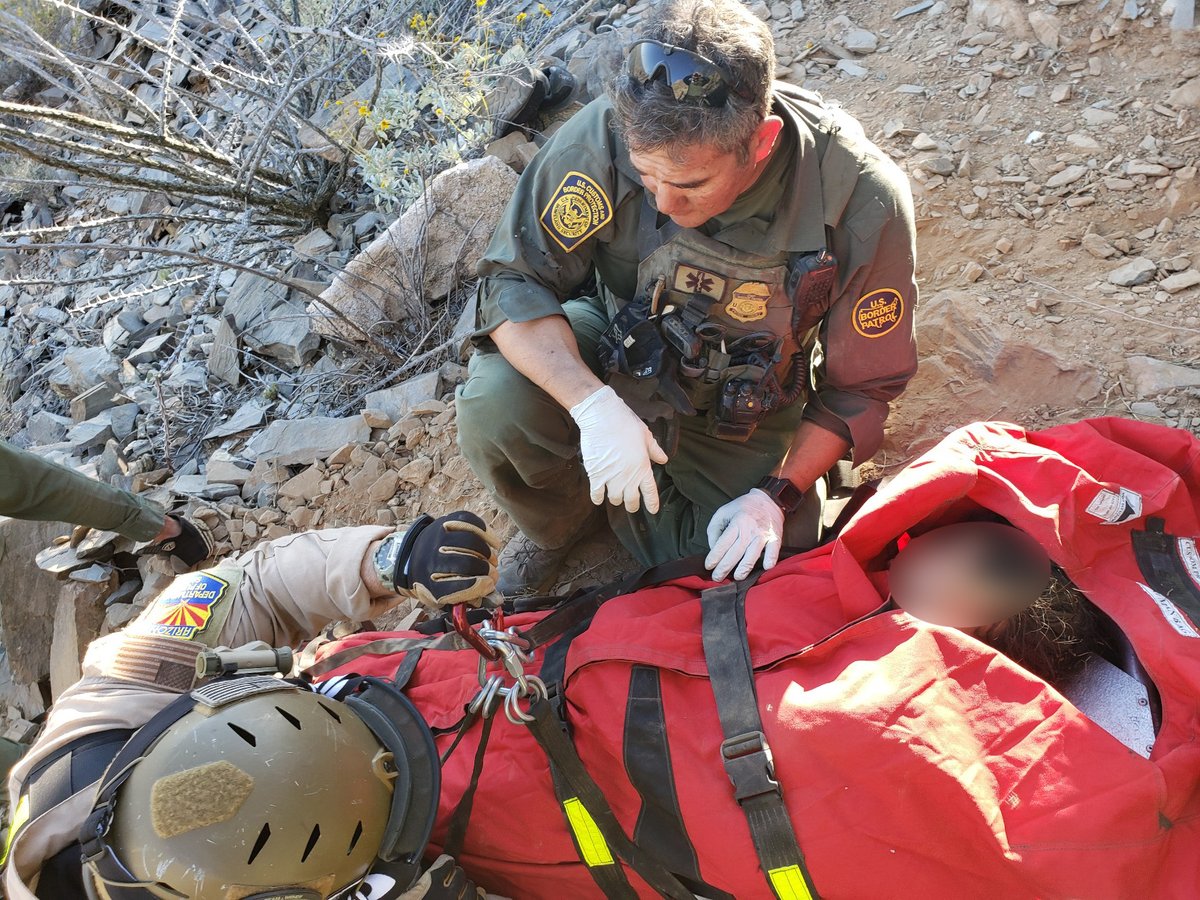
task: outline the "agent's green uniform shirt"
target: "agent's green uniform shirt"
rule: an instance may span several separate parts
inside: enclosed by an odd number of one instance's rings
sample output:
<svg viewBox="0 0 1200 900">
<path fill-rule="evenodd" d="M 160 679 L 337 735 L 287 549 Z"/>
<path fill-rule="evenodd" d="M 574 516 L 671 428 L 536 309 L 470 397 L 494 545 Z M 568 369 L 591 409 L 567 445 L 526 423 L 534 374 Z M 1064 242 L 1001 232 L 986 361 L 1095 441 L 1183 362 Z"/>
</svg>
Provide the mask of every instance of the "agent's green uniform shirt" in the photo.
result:
<svg viewBox="0 0 1200 900">
<path fill-rule="evenodd" d="M 779 83 L 772 112 L 784 118 L 783 142 L 759 181 L 704 230 L 710 236 L 737 249 L 765 253 L 830 249 L 839 264 L 832 305 L 821 327 L 819 376 L 804 416 L 852 442 L 856 462 L 865 461 L 879 449 L 888 402 L 898 396 L 917 369 L 911 319 L 917 296 L 915 280 L 915 226 L 907 178 L 882 152 L 864 138 L 857 123 L 838 110 L 826 110 L 823 122 L 814 116 L 814 95 Z M 531 161 L 481 263 L 480 339 L 505 320 L 520 322 L 562 313 L 561 304 L 595 273 L 605 289 L 626 302 L 637 294 L 638 226 L 644 189 L 615 130 L 610 102 L 599 98 L 574 116 Z M 542 220 L 560 187 L 574 172 L 597 185 L 609 207 L 593 210 L 599 223 L 566 249 Z M 900 300 L 896 325 L 882 335 L 854 328 L 866 312 L 858 301 L 875 296 Z M 833 128 L 847 153 L 819 157 L 817 141 Z"/>
<path fill-rule="evenodd" d="M 707 434 L 705 416 L 678 416 L 679 446 L 665 467 L 655 467 L 662 509 L 655 516 L 609 508 L 610 524 L 640 561 L 651 563 L 707 549 L 706 526 L 717 508 L 748 490 L 782 460 L 802 419 L 808 419 L 850 442 L 857 463 L 870 458 L 880 446 L 889 402 L 900 393 L 917 368 L 911 316 L 916 299 L 912 202 L 905 177 L 843 112 L 826 108 L 815 95 L 778 83 L 772 110 L 785 121 L 780 141 L 757 183 L 699 232 L 733 251 L 782 260 L 827 248 L 839 262 L 829 303 L 819 321 L 812 351 L 812 388 L 806 400 L 766 416 L 746 442 L 725 441 Z M 481 264 L 478 348 L 458 401 L 459 441 L 475 473 L 527 536 L 547 550 L 570 543 L 591 508 L 586 476 L 578 460 L 578 434 L 566 411 L 507 364 L 486 336 L 504 321 L 524 322 L 554 315 L 567 316 L 585 362 L 602 378 L 594 348 L 612 312 L 648 289 L 639 282 L 639 265 L 655 248 L 643 246 L 642 211 L 651 201 L 616 131 L 610 102 L 599 98 L 580 111 L 558 131 L 527 167 Z"/>
</svg>

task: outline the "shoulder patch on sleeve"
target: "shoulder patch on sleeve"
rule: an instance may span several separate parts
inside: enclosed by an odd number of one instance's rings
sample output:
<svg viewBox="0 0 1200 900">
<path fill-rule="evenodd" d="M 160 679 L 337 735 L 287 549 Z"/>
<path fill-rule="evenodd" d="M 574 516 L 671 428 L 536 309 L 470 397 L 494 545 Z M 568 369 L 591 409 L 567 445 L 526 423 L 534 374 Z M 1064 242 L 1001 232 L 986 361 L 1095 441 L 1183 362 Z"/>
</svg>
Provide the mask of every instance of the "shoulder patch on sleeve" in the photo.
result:
<svg viewBox="0 0 1200 900">
<path fill-rule="evenodd" d="M 137 632 L 192 641 L 212 624 L 219 630 L 225 617 L 221 603 L 231 592 L 231 583 L 207 570 L 180 575 L 162 592 L 139 618 L 136 624 Z M 222 610 L 222 615 L 217 615 L 219 606 Z"/>
<path fill-rule="evenodd" d="M 855 304 L 852 311 L 852 321 L 855 331 L 860 335 L 867 338 L 879 338 L 891 332 L 901 321 L 905 313 L 903 296 L 899 291 L 888 288 L 881 288 L 870 292 L 859 299 Z"/>
<path fill-rule="evenodd" d="M 549 235 L 568 253 L 611 221 L 613 217 L 612 203 L 604 191 L 592 178 L 579 172 L 572 171 L 567 174 L 542 212 L 540 222 Z"/>
</svg>

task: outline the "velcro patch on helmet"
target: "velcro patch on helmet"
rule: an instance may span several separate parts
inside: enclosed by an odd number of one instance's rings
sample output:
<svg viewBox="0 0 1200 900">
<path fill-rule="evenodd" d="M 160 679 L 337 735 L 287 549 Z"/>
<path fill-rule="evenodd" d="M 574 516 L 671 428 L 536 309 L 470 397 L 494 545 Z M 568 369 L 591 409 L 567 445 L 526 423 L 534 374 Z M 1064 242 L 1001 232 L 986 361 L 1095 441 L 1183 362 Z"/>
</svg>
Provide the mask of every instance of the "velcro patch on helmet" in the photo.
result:
<svg viewBox="0 0 1200 900">
<path fill-rule="evenodd" d="M 236 815 L 254 787 L 254 781 L 252 777 L 230 762 L 222 760 L 163 777 L 152 786 L 150 802 L 152 825 L 159 838 L 170 838 L 207 826 L 228 821 Z"/>
<path fill-rule="evenodd" d="M 297 685 L 271 676 L 240 676 L 229 678 L 219 678 L 192 691 L 192 697 L 205 706 L 215 709 L 257 694 L 281 691 L 295 691 L 302 690 Z"/>
</svg>

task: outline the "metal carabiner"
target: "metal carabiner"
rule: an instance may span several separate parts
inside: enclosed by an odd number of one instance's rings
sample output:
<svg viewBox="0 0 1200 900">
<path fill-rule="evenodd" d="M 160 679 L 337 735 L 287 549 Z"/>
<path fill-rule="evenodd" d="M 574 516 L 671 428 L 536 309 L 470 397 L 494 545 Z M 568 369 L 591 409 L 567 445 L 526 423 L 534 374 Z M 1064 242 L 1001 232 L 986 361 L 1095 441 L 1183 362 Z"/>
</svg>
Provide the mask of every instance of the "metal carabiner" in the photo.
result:
<svg viewBox="0 0 1200 900">
<path fill-rule="evenodd" d="M 472 628 L 467 618 L 467 607 L 461 603 L 453 607 L 451 613 L 451 622 L 456 632 L 474 649 L 485 659 L 493 661 L 499 659 L 499 652 L 482 637 L 479 633 Z"/>
<path fill-rule="evenodd" d="M 494 713 L 496 697 L 504 692 L 500 675 L 493 675 L 481 688 L 467 707 L 468 714 L 482 713 L 483 717 L 488 718 Z"/>
</svg>

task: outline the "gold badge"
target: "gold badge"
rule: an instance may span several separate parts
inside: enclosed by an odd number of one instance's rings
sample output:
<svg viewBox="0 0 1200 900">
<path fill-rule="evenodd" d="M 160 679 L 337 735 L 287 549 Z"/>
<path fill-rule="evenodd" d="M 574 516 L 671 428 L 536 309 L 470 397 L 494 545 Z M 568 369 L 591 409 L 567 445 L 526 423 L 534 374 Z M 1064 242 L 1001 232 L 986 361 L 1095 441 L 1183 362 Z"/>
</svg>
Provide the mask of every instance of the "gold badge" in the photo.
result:
<svg viewBox="0 0 1200 900">
<path fill-rule="evenodd" d="M 582 173 L 572 171 L 568 173 L 541 214 L 540 221 L 547 233 L 568 253 L 572 251 L 581 243 L 608 223 L 613 218 L 613 209 L 608 197 L 595 181 Z"/>
<path fill-rule="evenodd" d="M 725 306 L 725 312 L 732 318 L 740 322 L 747 323 L 761 320 L 766 317 L 768 309 L 768 302 L 771 292 L 768 284 L 756 282 L 745 282 L 734 290 L 731 301 Z"/>
<path fill-rule="evenodd" d="M 902 295 L 894 289 L 878 289 L 861 297 L 854 306 L 852 313 L 853 326 L 858 333 L 867 338 L 876 338 L 886 335 L 900 323 L 904 313 L 904 307 Z"/>
<path fill-rule="evenodd" d="M 673 282 L 673 289 L 678 292 L 708 297 L 714 300 L 720 300 L 723 296 L 726 284 L 726 280 L 718 275 L 699 268 L 682 264 L 677 264 Z"/>
</svg>

